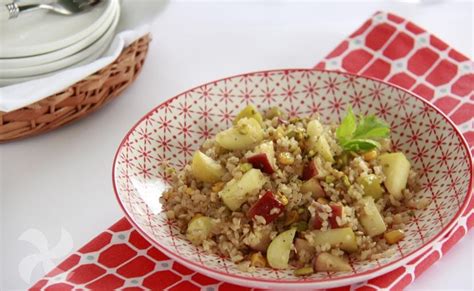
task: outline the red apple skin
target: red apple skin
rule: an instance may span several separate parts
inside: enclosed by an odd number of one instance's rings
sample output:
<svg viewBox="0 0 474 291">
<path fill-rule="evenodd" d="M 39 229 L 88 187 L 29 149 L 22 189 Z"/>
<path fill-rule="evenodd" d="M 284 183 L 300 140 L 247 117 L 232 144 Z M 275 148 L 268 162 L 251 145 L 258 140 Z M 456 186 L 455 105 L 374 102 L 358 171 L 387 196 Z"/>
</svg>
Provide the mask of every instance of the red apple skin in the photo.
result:
<svg viewBox="0 0 474 291">
<path fill-rule="evenodd" d="M 312 178 L 318 174 L 318 170 L 317 170 L 315 161 L 313 160 L 311 160 L 304 166 L 302 176 L 302 180 L 308 180 Z"/>
<path fill-rule="evenodd" d="M 336 217 L 341 217 L 342 219 L 343 211 L 343 206 L 339 204 L 333 204 L 335 203 L 331 204 L 330 205 L 330 206 L 332 210 L 332 217 L 331 215 L 328 219 L 329 225 L 330 223 L 331 228 L 339 228 L 342 227 L 338 225 Z"/>
<path fill-rule="evenodd" d="M 322 220 L 319 216 L 319 214 L 316 214 L 314 218 L 312 220 L 312 225 L 313 229 L 318 230 L 320 230 L 322 226 Z"/>
<path fill-rule="evenodd" d="M 259 169 L 268 174 L 273 174 L 274 170 L 266 153 L 258 153 L 247 158 L 247 161 L 252 164 L 253 167 Z"/>
<path fill-rule="evenodd" d="M 274 220 L 282 213 L 285 206 L 281 203 L 271 191 L 267 191 L 254 205 L 252 205 L 247 214 L 252 220 L 256 215 L 261 216 L 266 219 L 266 224 L 270 223 Z M 270 213 L 273 208 L 276 208 L 280 210 L 278 213 Z"/>
<path fill-rule="evenodd" d="M 317 195 L 321 197 L 323 197 L 327 196 L 325 191 L 321 184 L 317 178 L 312 178 L 315 179 L 317 182 Z"/>
</svg>

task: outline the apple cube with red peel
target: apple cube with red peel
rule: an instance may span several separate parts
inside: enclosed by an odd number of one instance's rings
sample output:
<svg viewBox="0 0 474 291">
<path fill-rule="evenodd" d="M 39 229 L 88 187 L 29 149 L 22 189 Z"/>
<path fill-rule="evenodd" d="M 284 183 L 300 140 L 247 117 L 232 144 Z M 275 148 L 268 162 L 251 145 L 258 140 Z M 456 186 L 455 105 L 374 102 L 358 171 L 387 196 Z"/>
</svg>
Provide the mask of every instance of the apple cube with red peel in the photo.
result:
<svg viewBox="0 0 474 291">
<path fill-rule="evenodd" d="M 275 172 L 276 166 L 274 151 L 273 142 L 269 141 L 262 144 L 256 147 L 255 154 L 247 158 L 247 161 L 252 164 L 253 167 L 259 169 L 268 174 L 272 174 Z"/>
<path fill-rule="evenodd" d="M 252 205 L 248 212 L 248 217 L 253 218 L 258 215 L 264 218 L 267 224 L 271 223 L 275 219 L 282 213 L 285 206 L 277 198 L 271 191 L 267 191 L 254 205 Z"/>
<path fill-rule="evenodd" d="M 318 175 L 318 171 L 317 169 L 315 160 L 311 160 L 304 166 L 302 176 L 302 180 L 308 180 Z"/>
<path fill-rule="evenodd" d="M 330 206 L 332 210 L 332 214 L 328 219 L 329 223 L 331 226 L 331 228 L 337 228 L 341 227 L 337 222 L 337 217 L 339 217 L 342 219 L 344 212 L 343 214 L 344 209 L 342 205 L 340 204 L 332 203 L 328 206 Z"/>
<path fill-rule="evenodd" d="M 312 222 L 311 224 L 313 229 L 318 230 L 320 230 L 322 227 L 322 220 L 320 216 L 319 217 L 319 213 L 316 213 L 315 217 L 313 219 L 312 217 Z"/>
<path fill-rule="evenodd" d="M 314 177 L 304 182 L 300 187 L 300 191 L 303 193 L 312 193 L 314 197 L 325 197 L 326 195 L 325 191 L 324 190 L 317 179 L 317 178 Z"/>
<path fill-rule="evenodd" d="M 259 169 L 268 174 L 270 174 L 274 173 L 274 170 L 268 158 L 267 154 L 263 153 L 258 153 L 247 158 L 247 161 L 255 168 Z"/>
</svg>

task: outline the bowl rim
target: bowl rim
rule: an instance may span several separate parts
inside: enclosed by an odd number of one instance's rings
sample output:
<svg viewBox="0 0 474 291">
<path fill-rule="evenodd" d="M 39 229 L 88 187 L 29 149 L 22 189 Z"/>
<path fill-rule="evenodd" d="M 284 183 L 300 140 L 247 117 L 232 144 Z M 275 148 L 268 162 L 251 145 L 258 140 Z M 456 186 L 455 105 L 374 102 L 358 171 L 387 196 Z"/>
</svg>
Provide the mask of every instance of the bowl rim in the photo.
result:
<svg viewBox="0 0 474 291">
<path fill-rule="evenodd" d="M 286 73 L 291 72 L 309 72 L 332 73 L 366 79 L 384 84 L 402 91 L 418 99 L 443 117 L 449 125 L 453 127 L 456 134 L 461 139 L 461 145 L 464 149 L 464 155 L 469 155 L 470 151 L 467 141 L 452 120 L 438 108 L 417 94 L 397 85 L 371 77 L 334 70 L 306 68 L 288 68 L 284 69 L 279 69 L 261 70 L 238 74 L 218 79 L 195 86 L 180 93 L 164 101 L 156 106 L 140 118 L 129 130 L 120 143 L 117 149 L 113 160 L 112 169 L 112 183 L 115 196 L 126 217 L 131 224 L 150 242 L 171 258 L 194 270 L 223 281 L 230 282 L 247 286 L 266 287 L 276 287 L 283 288 L 287 287 L 298 288 L 312 287 L 313 288 L 328 288 L 350 284 L 373 278 L 391 271 L 414 259 L 429 249 L 435 242 L 439 238 L 444 236 L 451 230 L 458 219 L 467 207 L 471 196 L 473 195 L 473 174 L 470 170 L 469 177 L 469 182 L 466 197 L 461 206 L 451 220 L 434 237 L 417 249 L 402 257 L 386 264 L 366 271 L 336 278 L 332 278 L 313 280 L 309 279 L 302 281 L 256 278 L 249 276 L 248 277 L 220 271 L 197 263 L 173 252 L 150 236 L 136 223 L 123 204 L 118 193 L 115 177 L 115 169 L 119 153 L 125 143 L 131 134 L 143 120 L 154 114 L 157 110 L 183 95 L 203 86 L 234 78 L 257 74 L 282 72 Z M 473 167 L 472 156 L 468 156 L 467 160 L 471 170 Z"/>
</svg>

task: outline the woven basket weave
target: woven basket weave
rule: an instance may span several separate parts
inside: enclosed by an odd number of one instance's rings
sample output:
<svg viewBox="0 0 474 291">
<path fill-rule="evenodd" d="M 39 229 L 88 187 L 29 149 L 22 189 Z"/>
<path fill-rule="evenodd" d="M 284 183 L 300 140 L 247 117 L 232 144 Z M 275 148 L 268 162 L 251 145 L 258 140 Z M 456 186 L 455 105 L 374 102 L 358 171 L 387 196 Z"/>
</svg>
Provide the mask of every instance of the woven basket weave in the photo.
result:
<svg viewBox="0 0 474 291">
<path fill-rule="evenodd" d="M 9 141 L 30 136 L 51 130 L 73 121 L 79 119 L 96 110 L 110 100 L 117 96 L 135 80 L 142 67 L 147 53 L 150 40 L 150 36 L 146 35 L 128 46 L 114 62 L 93 74 L 78 82 L 63 91 L 32 104 L 11 112 L 0 112 L 0 142 Z"/>
</svg>

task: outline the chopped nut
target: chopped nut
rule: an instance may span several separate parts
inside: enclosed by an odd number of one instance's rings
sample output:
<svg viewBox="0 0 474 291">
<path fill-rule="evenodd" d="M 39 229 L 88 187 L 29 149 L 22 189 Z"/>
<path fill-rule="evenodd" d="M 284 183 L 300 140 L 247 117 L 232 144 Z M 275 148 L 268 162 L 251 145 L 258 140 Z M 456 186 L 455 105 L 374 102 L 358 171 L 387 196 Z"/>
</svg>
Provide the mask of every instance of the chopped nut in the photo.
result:
<svg viewBox="0 0 474 291">
<path fill-rule="evenodd" d="M 336 166 L 340 169 L 344 168 L 349 162 L 349 155 L 345 152 L 337 159 L 336 164 Z"/>
<path fill-rule="evenodd" d="M 240 164 L 240 167 L 239 165 L 241 171 L 245 173 L 246 172 L 250 170 L 251 168 L 252 170 L 252 164 L 248 163 L 242 163 L 244 164 Z"/>
<path fill-rule="evenodd" d="M 335 177 L 333 176 L 328 175 L 328 176 L 325 177 L 325 182 L 329 184 L 334 182 L 335 181 Z"/>
<path fill-rule="evenodd" d="M 267 262 L 265 258 L 260 252 L 257 252 L 252 254 L 250 259 L 251 263 L 252 266 L 259 267 L 265 267 L 267 263 Z"/>
<path fill-rule="evenodd" d="M 298 220 L 299 219 L 299 215 L 297 211 L 295 210 L 293 210 L 287 213 L 284 225 L 287 226 L 292 224 Z"/>
<path fill-rule="evenodd" d="M 281 164 L 285 165 L 289 165 L 294 163 L 294 158 L 292 154 L 288 152 L 283 152 L 278 154 L 278 160 Z"/>
<path fill-rule="evenodd" d="M 278 139 L 282 138 L 284 136 L 284 132 L 283 128 L 279 127 L 278 127 L 275 132 L 275 137 Z"/>
<path fill-rule="evenodd" d="M 307 266 L 309 267 L 305 267 L 295 270 L 294 273 L 295 276 L 303 276 L 310 275 L 314 273 L 313 267 Z"/>
<path fill-rule="evenodd" d="M 211 189 L 214 192 L 218 192 L 222 190 L 224 185 L 224 182 L 218 182 L 214 184 Z"/>
<path fill-rule="evenodd" d="M 308 228 L 308 223 L 305 221 L 298 221 L 300 222 L 296 222 L 291 225 L 291 227 L 292 227 L 296 228 L 298 232 L 306 231 Z"/>
<path fill-rule="evenodd" d="M 350 187 L 351 185 L 351 184 L 347 175 L 344 175 L 342 178 L 342 180 L 344 184 L 346 187 Z"/>
<path fill-rule="evenodd" d="M 291 117 L 289 121 L 291 122 L 289 123 L 296 123 L 301 121 L 302 119 L 299 117 Z"/>
<path fill-rule="evenodd" d="M 267 118 L 272 119 L 272 118 L 281 116 L 282 114 L 281 110 L 277 107 L 272 107 L 266 112 Z"/>
<path fill-rule="evenodd" d="M 330 202 L 328 200 L 322 197 L 321 197 L 317 199 L 317 203 L 318 202 L 321 204 L 327 204 Z"/>
<path fill-rule="evenodd" d="M 291 130 L 291 131 L 287 133 L 287 137 L 290 138 L 296 138 L 297 132 L 295 130 Z"/>
<path fill-rule="evenodd" d="M 277 195 L 278 200 L 284 205 L 284 206 L 288 204 L 288 198 L 284 195 L 281 194 Z"/>
<path fill-rule="evenodd" d="M 394 244 L 398 242 L 403 239 L 405 235 L 404 234 L 403 230 L 391 230 L 393 231 L 386 232 L 384 235 L 384 237 L 387 243 L 390 244 Z"/>
<path fill-rule="evenodd" d="M 371 150 L 369 151 L 364 153 L 363 156 L 364 160 L 369 161 L 374 160 L 377 156 L 378 154 L 376 150 Z"/>
<path fill-rule="evenodd" d="M 187 187 L 189 188 L 186 188 L 185 192 L 189 195 L 191 195 L 194 191 L 194 189 Z"/>
<path fill-rule="evenodd" d="M 176 170 L 175 169 L 171 167 L 167 167 L 165 171 L 167 173 L 165 174 L 171 175 L 176 173 Z"/>
<path fill-rule="evenodd" d="M 300 129 L 294 129 L 296 130 L 292 130 L 286 134 L 288 138 L 293 138 L 299 141 L 304 139 L 304 132 Z"/>
<path fill-rule="evenodd" d="M 427 198 L 426 197 L 419 199 L 417 202 L 417 209 L 424 209 L 430 204 L 430 200 Z"/>
</svg>

